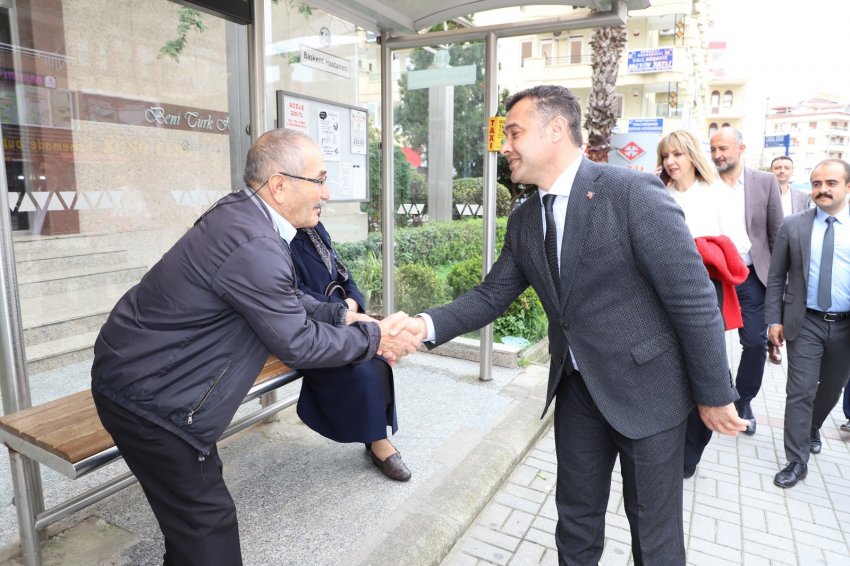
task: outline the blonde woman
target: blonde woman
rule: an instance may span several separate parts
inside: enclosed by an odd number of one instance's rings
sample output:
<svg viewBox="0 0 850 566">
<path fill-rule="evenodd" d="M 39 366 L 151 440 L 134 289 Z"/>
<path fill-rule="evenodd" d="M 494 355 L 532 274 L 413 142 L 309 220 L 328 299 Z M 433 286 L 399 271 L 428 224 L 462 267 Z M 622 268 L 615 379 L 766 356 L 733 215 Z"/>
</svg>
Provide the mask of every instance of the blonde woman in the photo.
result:
<svg viewBox="0 0 850 566">
<path fill-rule="evenodd" d="M 709 162 L 698 140 L 689 131 L 677 130 L 663 137 L 658 144 L 658 173 L 670 194 L 683 210 L 687 224 L 717 292 L 718 301 L 727 329 L 741 327 L 740 311 L 734 286 L 743 282 L 746 278 L 748 271 L 733 241 L 735 237 L 734 223 L 724 220 L 728 215 L 731 190 L 727 185 L 720 183 L 714 168 Z M 689 415 L 686 430 L 684 456 L 684 477 L 688 478 L 694 475 L 704 449 L 710 440 L 712 433 L 701 420 L 698 412 L 695 408 Z"/>
<path fill-rule="evenodd" d="M 708 160 L 699 142 L 693 134 L 684 130 L 678 130 L 664 136 L 658 143 L 658 155 L 659 175 L 670 193 L 685 213 L 686 222 L 693 237 L 714 236 L 723 234 L 732 235 L 729 230 L 725 230 L 724 215 L 728 209 L 726 203 L 731 191 L 729 187 L 719 181 L 714 167 Z"/>
</svg>

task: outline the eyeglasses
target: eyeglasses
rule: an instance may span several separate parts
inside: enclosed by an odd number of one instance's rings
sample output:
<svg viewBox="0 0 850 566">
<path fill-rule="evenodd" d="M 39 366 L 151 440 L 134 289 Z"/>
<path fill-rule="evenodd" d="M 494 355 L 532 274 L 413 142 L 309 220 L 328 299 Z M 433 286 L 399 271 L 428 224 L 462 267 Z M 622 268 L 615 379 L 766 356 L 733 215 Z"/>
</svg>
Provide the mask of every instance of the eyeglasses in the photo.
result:
<svg viewBox="0 0 850 566">
<path fill-rule="evenodd" d="M 292 174 L 290 174 L 283 172 L 278 172 L 278 174 L 283 176 L 301 180 L 309 182 L 320 185 L 325 185 L 328 179 L 325 177 L 320 179 L 314 178 L 310 178 Z"/>
</svg>

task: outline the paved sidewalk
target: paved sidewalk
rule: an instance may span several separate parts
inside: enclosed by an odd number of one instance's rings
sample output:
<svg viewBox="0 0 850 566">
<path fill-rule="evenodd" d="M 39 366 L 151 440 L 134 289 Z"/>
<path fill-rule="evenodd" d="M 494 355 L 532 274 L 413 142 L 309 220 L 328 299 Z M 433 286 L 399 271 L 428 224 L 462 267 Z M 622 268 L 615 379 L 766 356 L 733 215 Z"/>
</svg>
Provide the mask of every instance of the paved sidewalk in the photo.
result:
<svg viewBox="0 0 850 566">
<path fill-rule="evenodd" d="M 758 566 L 793 565 L 850 566 L 850 435 L 837 429 L 846 419 L 838 405 L 822 428 L 823 451 L 810 459 L 808 477 L 792 489 L 784 490 L 773 484 L 774 475 L 785 465 L 783 438 L 786 362 L 779 366 L 768 363 L 762 390 L 752 404 L 758 423 L 756 435 L 736 438 L 715 434 L 705 452 L 695 476 L 684 481 L 684 514 L 688 564 L 697 566 L 734 565 Z M 522 565 L 557 565 L 554 537 L 556 515 L 554 497 L 557 466 L 551 425 L 441 564 L 445 566 Z M 620 476 L 616 466 L 609 500 L 605 549 L 600 565 L 632 565 L 629 526 L 624 512 Z M 731 332 L 727 337 L 730 351 L 738 352 L 737 337 Z M 732 366 L 737 368 L 737 352 Z"/>
</svg>

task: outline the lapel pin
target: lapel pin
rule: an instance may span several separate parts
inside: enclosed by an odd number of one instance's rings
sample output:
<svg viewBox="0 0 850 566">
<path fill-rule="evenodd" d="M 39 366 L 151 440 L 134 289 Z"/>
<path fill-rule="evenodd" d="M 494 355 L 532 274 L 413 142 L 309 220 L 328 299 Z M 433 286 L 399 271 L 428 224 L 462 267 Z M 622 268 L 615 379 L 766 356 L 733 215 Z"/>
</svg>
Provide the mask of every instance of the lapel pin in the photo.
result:
<svg viewBox="0 0 850 566">
<path fill-rule="evenodd" d="M 589 200 L 593 198 L 594 194 L 592 191 L 588 191 L 586 195 L 587 199 L 589 199 Z"/>
</svg>

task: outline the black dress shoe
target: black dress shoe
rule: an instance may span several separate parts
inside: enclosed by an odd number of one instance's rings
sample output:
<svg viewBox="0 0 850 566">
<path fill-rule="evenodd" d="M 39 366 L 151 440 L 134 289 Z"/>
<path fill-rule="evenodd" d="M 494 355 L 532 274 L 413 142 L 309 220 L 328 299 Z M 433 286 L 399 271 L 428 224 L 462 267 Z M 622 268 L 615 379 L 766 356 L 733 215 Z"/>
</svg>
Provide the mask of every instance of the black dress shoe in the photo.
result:
<svg viewBox="0 0 850 566">
<path fill-rule="evenodd" d="M 850 419 L 848 419 L 846 423 L 844 423 L 839 426 L 840 430 L 847 432 L 850 432 Z"/>
<path fill-rule="evenodd" d="M 796 461 L 790 463 L 782 470 L 775 475 L 774 484 L 783 488 L 790 488 L 797 484 L 797 482 L 804 479 L 807 475 L 807 465 Z"/>
<path fill-rule="evenodd" d="M 756 420 L 754 416 L 749 401 L 740 405 L 736 404 L 740 418 L 748 421 L 747 429 L 743 432 L 746 434 L 751 435 L 755 434 L 756 430 Z"/>
<path fill-rule="evenodd" d="M 686 479 L 690 478 L 695 474 L 697 466 L 695 465 L 691 466 L 689 465 L 685 465 L 684 468 L 684 478 Z"/>
<path fill-rule="evenodd" d="M 370 455 L 373 462 L 382 472 L 386 476 L 393 480 L 405 482 L 411 478 L 412 474 L 402 460 L 399 451 L 393 454 L 382 461 L 374 453 L 370 451 Z"/>
<path fill-rule="evenodd" d="M 812 429 L 810 432 L 810 452 L 813 454 L 819 454 L 822 448 L 822 444 L 819 432 L 819 430 Z"/>
</svg>

